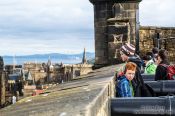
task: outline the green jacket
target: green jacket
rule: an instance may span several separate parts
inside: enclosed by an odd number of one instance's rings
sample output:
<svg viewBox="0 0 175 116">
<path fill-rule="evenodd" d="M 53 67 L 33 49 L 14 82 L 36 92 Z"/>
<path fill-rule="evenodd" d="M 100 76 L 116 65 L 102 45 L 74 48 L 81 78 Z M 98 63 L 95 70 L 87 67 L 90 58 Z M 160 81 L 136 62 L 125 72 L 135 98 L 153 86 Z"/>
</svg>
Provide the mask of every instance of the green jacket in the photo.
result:
<svg viewBox="0 0 175 116">
<path fill-rule="evenodd" d="M 151 60 L 147 62 L 144 73 L 149 74 L 155 74 L 157 66 L 158 65 L 154 65 L 156 64 Z"/>
</svg>

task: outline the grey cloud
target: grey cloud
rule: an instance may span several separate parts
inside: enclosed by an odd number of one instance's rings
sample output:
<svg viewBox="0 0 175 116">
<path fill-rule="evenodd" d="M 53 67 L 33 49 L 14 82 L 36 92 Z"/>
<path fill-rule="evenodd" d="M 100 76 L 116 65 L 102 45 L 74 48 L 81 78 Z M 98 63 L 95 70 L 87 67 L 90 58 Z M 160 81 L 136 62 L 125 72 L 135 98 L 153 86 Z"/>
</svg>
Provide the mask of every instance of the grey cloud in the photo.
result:
<svg viewBox="0 0 175 116">
<path fill-rule="evenodd" d="M 175 26 L 173 19 L 175 18 L 175 13 L 173 13 L 175 6 L 174 0 L 165 0 L 167 1 L 163 0 L 143 0 L 140 4 L 140 19 L 141 25 L 145 25 L 158 26 L 166 26 L 170 27 Z"/>
<path fill-rule="evenodd" d="M 94 43 L 93 39 L 89 37 L 89 39 L 87 36 L 87 39 L 83 39 L 82 37 L 79 37 L 71 35 L 66 35 L 68 36 L 64 36 L 64 38 L 59 38 L 55 37 L 55 38 L 50 37 L 50 39 L 43 39 L 43 37 L 31 38 L 19 38 L 18 36 L 18 39 L 10 39 L 7 37 L 1 40 L 1 42 L 4 44 L 1 44 L 1 55 L 5 55 L 16 54 L 16 55 L 38 53 L 38 49 L 40 52 L 41 53 L 47 53 L 54 52 L 65 53 L 69 51 L 69 52 L 74 53 L 78 53 L 82 52 L 82 51 L 85 46 L 87 50 L 93 52 L 94 50 Z M 11 36 L 10 38 L 12 38 Z"/>
<path fill-rule="evenodd" d="M 56 31 L 56 32 L 64 30 L 69 32 L 72 31 L 76 31 L 83 30 L 87 31 L 88 30 L 93 29 L 93 24 L 92 26 L 93 20 L 93 15 L 92 10 L 94 10 L 90 7 L 83 8 L 84 4 L 84 2 L 76 1 L 71 2 L 67 0 L 67 1 L 64 2 L 52 0 L 49 2 L 45 0 L 41 0 L 37 0 L 38 2 L 35 2 L 31 0 L 26 0 L 22 2 L 18 0 L 15 1 L 18 1 L 18 6 L 17 4 L 13 5 L 12 3 L 8 5 L 6 5 L 0 8 L 0 10 L 5 12 L 0 12 L 0 26 L 1 30 L 7 31 L 8 29 L 11 33 L 14 29 L 15 32 L 21 31 L 19 32 L 27 31 L 35 33 L 33 32 L 48 32 L 48 31 L 52 32 Z M 79 8 L 74 5 L 78 3 L 79 3 L 80 7 Z M 40 4 L 39 1 L 41 2 Z"/>
<path fill-rule="evenodd" d="M 49 52 L 53 51 L 60 52 L 81 52 L 84 47 L 86 47 L 88 51 L 94 51 L 94 41 L 93 6 L 88 0 L 0 0 L 0 39 L 2 42 L 1 47 L 0 54 L 28 54 L 37 53 L 38 48 L 40 53 Z M 175 7 L 174 0 L 143 0 L 140 4 L 140 21 L 141 25 L 147 25 L 174 26 L 175 13 L 172 12 Z"/>
</svg>

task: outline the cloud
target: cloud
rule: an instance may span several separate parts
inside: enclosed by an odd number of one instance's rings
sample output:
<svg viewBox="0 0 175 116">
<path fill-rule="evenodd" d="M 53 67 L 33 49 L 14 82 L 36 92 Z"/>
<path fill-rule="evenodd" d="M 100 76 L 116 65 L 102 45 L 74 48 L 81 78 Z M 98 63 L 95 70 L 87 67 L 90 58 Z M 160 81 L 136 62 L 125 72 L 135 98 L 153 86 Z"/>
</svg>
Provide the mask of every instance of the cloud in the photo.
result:
<svg viewBox="0 0 175 116">
<path fill-rule="evenodd" d="M 175 25 L 174 21 L 173 21 L 175 18 L 175 13 L 173 13 L 175 6 L 174 0 L 143 0 L 140 4 L 140 21 L 141 25 L 145 25 L 149 26 L 147 25 L 156 26 L 163 26 L 174 27 Z"/>
<path fill-rule="evenodd" d="M 94 52 L 94 16 L 93 5 L 87 0 L 0 0 L 0 42 L 1 40 L 0 49 L 0 55 L 9 55 L 13 54 L 20 55 L 26 54 L 47 53 L 53 52 L 66 53 L 77 53 L 82 52 L 85 46 L 87 51 Z M 175 6 L 174 0 L 143 0 L 140 4 L 140 25 L 165 26 L 175 26 L 173 20 L 175 17 L 175 13 L 172 12 Z"/>
<path fill-rule="evenodd" d="M 0 11 L 4 11 L 0 13 L 0 39 L 3 44 L 1 44 L 1 48 L 0 52 L 2 55 L 11 54 L 15 54 L 19 55 L 23 54 L 46 53 L 54 52 L 67 53 L 77 53 L 82 52 L 84 47 L 86 47 L 88 51 L 94 52 L 93 25 L 93 10 L 92 5 L 89 1 L 75 0 L 63 0 L 65 1 L 57 0 L 14 0 L 12 1 L 0 0 Z"/>
<path fill-rule="evenodd" d="M 57 30 L 64 30 L 71 31 L 80 29 L 87 30 L 93 29 L 93 23 L 92 25 L 93 19 L 93 10 L 92 6 L 87 0 L 87 2 L 80 0 L 71 0 L 73 1 L 68 0 L 64 0 L 64 2 L 59 0 L 23 0 L 25 1 L 18 0 L 14 0 L 11 2 L 5 2 L 5 0 L 1 0 L 0 9 L 0 10 L 4 12 L 0 12 L 0 20 L 1 32 L 3 28 L 5 31 L 6 29 L 11 31 L 15 30 L 16 31 L 27 31 L 29 32 L 33 30 L 33 32 L 43 31 L 45 32 Z M 90 5 L 85 5 L 88 4 Z"/>
<path fill-rule="evenodd" d="M 26 38 L 24 39 L 20 38 L 16 39 L 16 38 L 11 39 L 5 38 L 1 40 L 2 44 L 1 45 L 1 54 L 6 55 L 10 55 L 17 54 L 15 55 L 33 54 L 37 54 L 42 53 L 40 54 L 49 53 L 74 53 L 72 54 L 83 52 L 83 48 L 85 47 L 89 50 L 87 51 L 93 52 L 94 50 L 94 46 L 92 45 L 93 41 L 94 40 L 90 38 L 86 38 L 86 39 L 75 36 L 66 36 L 67 41 L 63 38 L 61 38 L 57 39 L 57 37 L 53 38 L 47 39 L 47 41 L 43 41 L 43 39 L 39 38 L 40 39 L 32 38 Z"/>
</svg>

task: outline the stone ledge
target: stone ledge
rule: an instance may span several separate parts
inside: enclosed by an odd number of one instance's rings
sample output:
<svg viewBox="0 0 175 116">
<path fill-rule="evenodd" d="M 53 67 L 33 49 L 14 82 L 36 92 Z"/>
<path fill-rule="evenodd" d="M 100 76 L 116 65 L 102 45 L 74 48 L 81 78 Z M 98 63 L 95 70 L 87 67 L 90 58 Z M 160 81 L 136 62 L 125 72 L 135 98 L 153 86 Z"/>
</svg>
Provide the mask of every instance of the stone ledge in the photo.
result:
<svg viewBox="0 0 175 116">
<path fill-rule="evenodd" d="M 109 99 L 114 96 L 114 83 L 113 79 L 114 71 L 116 66 L 109 66 L 111 67 L 107 67 L 99 69 L 94 71 L 88 75 L 87 76 L 86 74 L 87 78 L 84 78 L 67 83 L 61 84 L 48 90 L 46 94 L 42 94 L 37 96 L 31 97 L 26 98 L 19 101 L 17 103 L 0 110 L 0 112 L 1 116 L 9 116 L 13 115 L 18 116 L 108 116 L 110 112 L 109 111 Z"/>
</svg>

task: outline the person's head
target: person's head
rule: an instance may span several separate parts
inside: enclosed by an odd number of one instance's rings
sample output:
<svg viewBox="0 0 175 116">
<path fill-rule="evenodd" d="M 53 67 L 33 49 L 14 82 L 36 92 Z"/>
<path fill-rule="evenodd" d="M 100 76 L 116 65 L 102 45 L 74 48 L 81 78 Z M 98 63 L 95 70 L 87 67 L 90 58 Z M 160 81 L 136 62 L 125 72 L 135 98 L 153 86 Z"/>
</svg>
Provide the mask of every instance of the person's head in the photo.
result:
<svg viewBox="0 0 175 116">
<path fill-rule="evenodd" d="M 168 60 L 168 52 L 166 50 L 162 49 L 158 52 L 157 58 L 156 56 L 157 62 L 158 64 L 162 61 Z"/>
<path fill-rule="evenodd" d="M 150 56 L 152 59 L 154 56 L 155 55 L 151 52 L 148 52 L 147 51 L 146 56 Z"/>
<path fill-rule="evenodd" d="M 136 70 L 137 65 L 136 64 L 132 62 L 128 62 L 125 67 L 125 69 L 124 73 L 126 77 L 128 80 L 132 80 L 134 78 Z"/>
<path fill-rule="evenodd" d="M 127 43 L 120 48 L 120 53 L 122 61 L 127 61 L 129 56 L 131 56 L 135 54 L 135 46 L 131 44 Z"/>
<path fill-rule="evenodd" d="M 156 57 L 158 55 L 159 49 L 156 47 L 155 46 L 152 50 L 152 52 Z"/>
<path fill-rule="evenodd" d="M 143 55 L 142 61 L 143 60 L 145 64 L 153 58 L 149 55 L 147 53 L 144 57 Z"/>
</svg>

